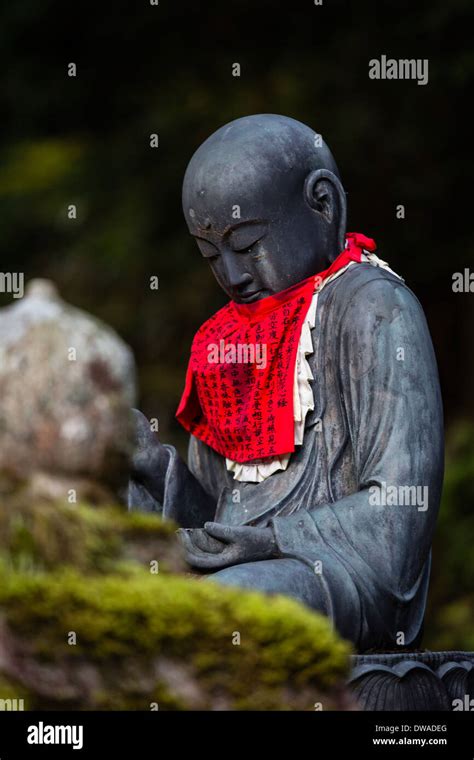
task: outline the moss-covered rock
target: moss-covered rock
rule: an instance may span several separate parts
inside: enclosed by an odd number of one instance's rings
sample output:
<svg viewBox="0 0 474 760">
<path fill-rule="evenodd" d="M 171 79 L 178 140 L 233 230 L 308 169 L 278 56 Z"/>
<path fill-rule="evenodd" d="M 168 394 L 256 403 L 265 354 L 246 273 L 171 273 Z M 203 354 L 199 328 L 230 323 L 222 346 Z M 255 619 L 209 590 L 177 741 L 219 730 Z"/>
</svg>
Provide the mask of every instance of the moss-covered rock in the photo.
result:
<svg viewBox="0 0 474 760">
<path fill-rule="evenodd" d="M 313 709 L 316 702 L 326 709 L 344 706 L 346 697 L 342 685 L 348 668 L 349 646 L 334 634 L 328 621 L 289 599 L 250 593 L 217 585 L 208 579 L 176 574 L 183 566 L 174 526 L 152 516 L 126 513 L 118 508 L 30 500 L 28 488 L 18 488 L 13 496 L 0 495 L 0 699 L 24 699 L 26 709 Z"/>
<path fill-rule="evenodd" d="M 3 573 L 0 601 L 3 618 L 0 646 L 9 655 L 2 675 L 28 691 L 28 707 L 124 708 L 147 709 L 156 701 L 161 708 L 198 709 L 226 708 L 255 709 L 293 708 L 311 709 L 318 700 L 328 707 L 337 705 L 337 687 L 347 671 L 348 645 L 335 638 L 326 619 L 307 612 L 303 607 L 284 597 L 262 598 L 260 594 L 222 588 L 212 582 L 150 572 L 130 566 L 117 573 L 86 579 L 71 569 L 33 575 L 14 571 Z"/>
</svg>

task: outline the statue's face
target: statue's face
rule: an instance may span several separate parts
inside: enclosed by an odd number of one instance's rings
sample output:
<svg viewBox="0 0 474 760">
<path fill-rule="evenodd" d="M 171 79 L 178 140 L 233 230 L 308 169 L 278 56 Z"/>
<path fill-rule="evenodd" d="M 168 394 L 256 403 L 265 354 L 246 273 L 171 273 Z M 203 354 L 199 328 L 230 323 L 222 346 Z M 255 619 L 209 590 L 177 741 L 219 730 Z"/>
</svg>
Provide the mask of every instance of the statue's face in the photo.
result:
<svg viewBox="0 0 474 760">
<path fill-rule="evenodd" d="M 188 225 L 202 255 L 208 262 L 219 284 L 230 298 L 239 303 L 250 303 L 283 290 L 327 267 L 331 260 L 329 248 L 329 224 L 320 218 L 304 199 L 304 179 L 291 176 L 272 176 L 262 178 L 250 177 L 245 168 L 231 178 L 206 175 L 206 181 L 185 185 L 184 208 Z"/>
<path fill-rule="evenodd" d="M 268 114 L 243 117 L 220 128 L 199 147 L 189 163 L 183 185 L 183 209 L 190 233 L 195 238 L 201 254 L 208 262 L 218 282 L 229 297 L 239 303 L 249 303 L 279 292 L 326 268 L 341 251 L 345 229 L 345 197 L 334 160 L 325 143 L 320 146 L 314 131 L 291 118 Z"/>
</svg>

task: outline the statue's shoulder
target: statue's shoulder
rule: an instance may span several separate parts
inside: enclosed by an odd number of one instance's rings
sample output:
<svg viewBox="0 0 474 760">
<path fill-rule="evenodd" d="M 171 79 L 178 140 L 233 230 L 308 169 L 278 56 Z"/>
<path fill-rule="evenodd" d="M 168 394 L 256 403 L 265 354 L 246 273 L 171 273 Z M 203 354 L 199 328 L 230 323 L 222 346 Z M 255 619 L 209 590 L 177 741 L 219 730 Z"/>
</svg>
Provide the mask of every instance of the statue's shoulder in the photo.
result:
<svg viewBox="0 0 474 760">
<path fill-rule="evenodd" d="M 370 311 L 397 307 L 417 310 L 421 309 L 419 301 L 401 277 L 381 266 L 377 266 L 367 263 L 362 263 L 352 267 L 341 277 L 335 280 L 332 294 L 328 295 L 335 309 L 345 312 L 356 310 Z"/>
</svg>

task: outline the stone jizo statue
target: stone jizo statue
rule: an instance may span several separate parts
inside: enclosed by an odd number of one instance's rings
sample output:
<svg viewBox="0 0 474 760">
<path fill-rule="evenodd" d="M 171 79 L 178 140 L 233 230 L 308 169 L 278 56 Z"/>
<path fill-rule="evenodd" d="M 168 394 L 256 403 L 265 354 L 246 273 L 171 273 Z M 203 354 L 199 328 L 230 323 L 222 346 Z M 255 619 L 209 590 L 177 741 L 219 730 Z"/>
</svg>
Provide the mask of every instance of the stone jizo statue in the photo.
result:
<svg viewBox="0 0 474 760">
<path fill-rule="evenodd" d="M 136 411 L 137 445 L 128 495 L 129 508 L 156 512 L 179 523 L 189 564 L 219 583 L 291 596 L 330 617 L 341 634 L 354 642 L 359 649 L 415 647 L 420 643 L 430 570 L 430 549 L 440 498 L 443 470 L 443 427 L 441 399 L 435 358 L 422 307 L 405 283 L 375 253 L 375 242 L 364 235 L 346 233 L 346 196 L 333 155 L 313 130 L 293 119 L 274 115 L 257 115 L 236 120 L 219 129 L 200 146 L 189 163 L 183 184 L 183 209 L 189 231 L 230 302 L 197 331 L 177 419 L 191 432 L 187 465 L 172 447 L 160 442 L 141 413 Z"/>
</svg>

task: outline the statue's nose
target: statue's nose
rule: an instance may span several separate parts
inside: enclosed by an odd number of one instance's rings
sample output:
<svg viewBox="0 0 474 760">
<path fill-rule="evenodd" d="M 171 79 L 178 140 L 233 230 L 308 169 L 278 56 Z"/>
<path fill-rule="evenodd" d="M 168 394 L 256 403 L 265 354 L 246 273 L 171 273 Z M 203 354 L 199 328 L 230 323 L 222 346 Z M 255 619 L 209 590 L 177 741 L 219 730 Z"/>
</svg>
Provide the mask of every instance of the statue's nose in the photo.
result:
<svg viewBox="0 0 474 760">
<path fill-rule="evenodd" d="M 238 261 L 238 253 L 227 251 L 222 254 L 222 260 L 224 267 L 228 286 L 233 292 L 237 294 L 243 290 L 246 286 L 252 282 L 253 278 L 251 274 L 245 271 L 243 261 Z"/>
</svg>

